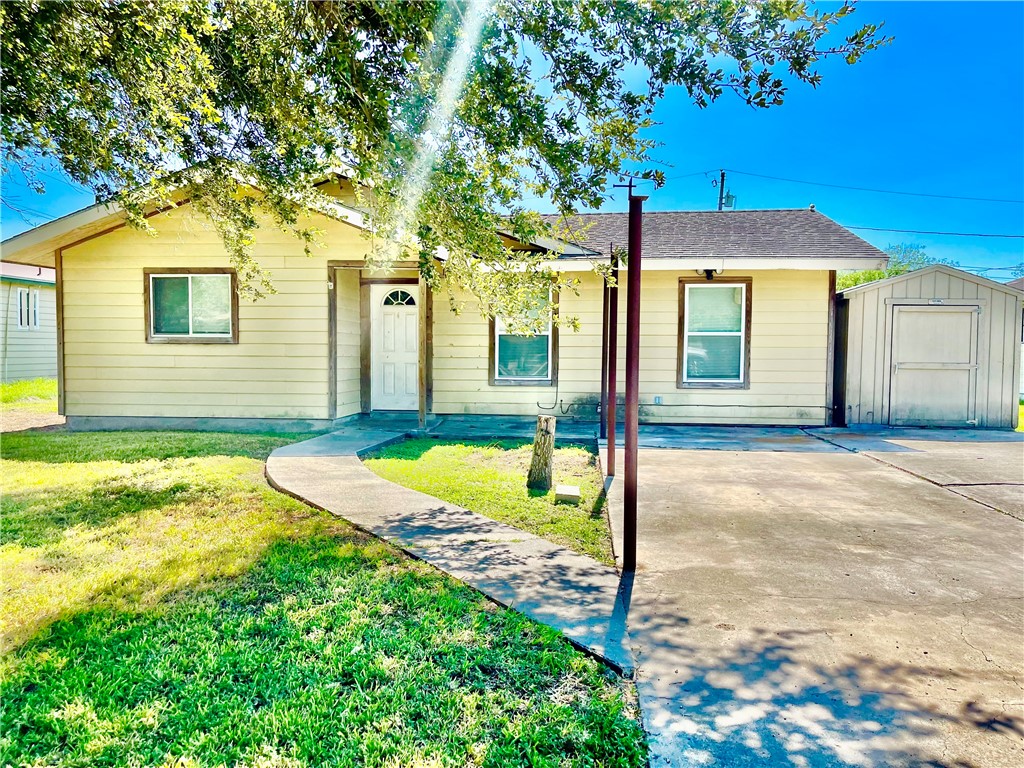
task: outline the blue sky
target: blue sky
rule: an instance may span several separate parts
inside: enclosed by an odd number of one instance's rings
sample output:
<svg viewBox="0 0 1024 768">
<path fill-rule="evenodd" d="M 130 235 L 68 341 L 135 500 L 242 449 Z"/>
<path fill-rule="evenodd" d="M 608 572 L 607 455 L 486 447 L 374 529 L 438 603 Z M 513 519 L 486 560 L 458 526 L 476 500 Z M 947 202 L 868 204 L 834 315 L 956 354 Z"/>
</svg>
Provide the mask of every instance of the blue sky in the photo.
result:
<svg viewBox="0 0 1024 768">
<path fill-rule="evenodd" d="M 661 124 L 648 135 L 664 144 L 654 152 L 656 159 L 669 165 L 667 187 L 649 193 L 648 210 L 707 209 L 717 205 L 717 190 L 711 183 L 720 168 L 732 169 L 726 186 L 736 195 L 738 208 L 801 207 L 811 204 L 844 225 L 951 232 L 1024 234 L 1024 205 L 883 194 L 769 180 L 737 172 L 839 185 L 956 196 L 1024 200 L 1024 2 L 863 2 L 850 22 L 883 22 L 895 41 L 851 67 L 838 60 L 822 66 L 824 81 L 818 89 L 795 85 L 782 107 L 756 111 L 728 96 L 703 111 L 693 107 L 680 88 L 669 92 L 655 116 Z M 892 243 L 922 244 L 930 255 L 953 260 L 966 267 L 1007 267 L 1024 262 L 1024 240 L 855 231 L 880 248 Z M 4 177 L 4 190 L 35 225 L 91 204 L 91 194 L 63 182 L 53 170 L 41 179 L 48 185 L 42 196 L 24 188 L 17 176 Z M 5 206 L 1 218 L 4 239 L 31 226 Z M 606 205 L 604 210 L 626 210 L 624 193 Z M 1009 279 L 1009 270 L 987 272 L 993 278 Z"/>
</svg>

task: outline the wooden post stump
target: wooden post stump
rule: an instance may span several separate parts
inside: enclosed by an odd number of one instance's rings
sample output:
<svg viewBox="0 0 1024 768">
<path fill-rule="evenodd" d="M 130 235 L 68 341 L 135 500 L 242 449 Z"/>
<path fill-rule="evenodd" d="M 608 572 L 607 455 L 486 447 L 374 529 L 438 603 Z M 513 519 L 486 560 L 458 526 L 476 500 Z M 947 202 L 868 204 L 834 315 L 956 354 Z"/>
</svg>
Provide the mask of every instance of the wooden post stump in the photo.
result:
<svg viewBox="0 0 1024 768">
<path fill-rule="evenodd" d="M 555 416 L 538 416 L 531 464 L 527 481 L 527 488 L 547 491 L 552 487 L 553 465 L 553 453 L 555 434 Z"/>
</svg>

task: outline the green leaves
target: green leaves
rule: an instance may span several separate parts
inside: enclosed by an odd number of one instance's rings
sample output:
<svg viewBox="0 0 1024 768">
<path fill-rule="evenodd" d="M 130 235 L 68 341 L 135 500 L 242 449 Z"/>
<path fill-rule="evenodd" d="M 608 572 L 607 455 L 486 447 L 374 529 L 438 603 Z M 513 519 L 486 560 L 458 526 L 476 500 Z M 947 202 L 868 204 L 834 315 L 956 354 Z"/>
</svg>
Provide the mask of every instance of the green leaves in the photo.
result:
<svg viewBox="0 0 1024 768">
<path fill-rule="evenodd" d="M 889 257 L 889 261 L 886 270 L 864 270 L 842 274 L 837 277 L 837 290 L 844 290 L 860 284 L 897 276 L 934 264 L 944 264 L 953 267 L 957 266 L 956 262 L 927 255 L 924 246 L 905 244 L 889 245 L 885 250 Z"/>
<path fill-rule="evenodd" d="M 323 209 L 323 196 L 313 185 L 324 178 L 323 168 L 345 163 L 374 193 L 367 196 L 384 261 L 398 253 L 386 240 L 399 237 L 418 257 L 428 281 L 475 291 L 488 309 L 501 297 L 503 312 L 526 311 L 512 299 L 525 281 L 540 285 L 548 276 L 529 277 L 538 259 L 510 249 L 498 229 L 527 241 L 545 228 L 522 216 L 524 203 L 541 197 L 563 212 L 602 205 L 609 180 L 650 162 L 654 144 L 644 136 L 657 102 L 668 87 L 684 87 L 696 106 L 704 107 L 730 91 L 757 108 L 780 105 L 792 83 L 819 84 L 816 64 L 835 55 L 851 63 L 885 41 L 874 24 L 855 29 L 829 47 L 830 34 L 852 13 L 852 4 L 825 13 L 799 1 L 715 2 L 564 0 L 297 2 L 268 3 L 263 0 L 94 0 L 38 3 L 23 0 L 1 4 L 4 159 L 31 174 L 39 158 L 60 163 L 73 179 L 125 204 L 132 223 L 145 227 L 144 212 L 187 196 L 212 219 L 253 298 L 273 290 L 252 257 L 253 230 L 263 218 L 296 235 L 308 248 L 316 235 L 298 224 L 303 208 Z M 463 80 L 445 85 L 445 71 L 476 16 L 485 22 Z M 441 101 L 445 93 L 456 95 L 449 111 Z M 424 180 L 411 192 L 406 182 L 413 176 Z M 262 189 L 263 195 L 243 193 L 240 186 Z"/>
</svg>

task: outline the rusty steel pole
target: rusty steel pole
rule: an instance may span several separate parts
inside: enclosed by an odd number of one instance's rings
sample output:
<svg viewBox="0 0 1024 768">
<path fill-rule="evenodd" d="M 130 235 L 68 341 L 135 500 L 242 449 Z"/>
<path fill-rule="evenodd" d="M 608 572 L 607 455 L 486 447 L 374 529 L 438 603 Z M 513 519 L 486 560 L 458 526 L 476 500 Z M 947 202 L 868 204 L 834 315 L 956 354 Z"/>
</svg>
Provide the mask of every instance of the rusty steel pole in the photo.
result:
<svg viewBox="0 0 1024 768">
<path fill-rule="evenodd" d="M 608 404 L 607 400 L 608 388 L 608 352 L 609 330 L 609 293 L 610 289 L 607 282 L 603 280 L 603 306 L 602 329 L 600 397 L 598 409 L 599 429 L 599 439 L 603 440 L 607 439 L 607 423 L 606 419 Z"/>
<path fill-rule="evenodd" d="M 629 205 L 627 273 L 626 354 L 625 382 L 626 390 L 625 419 L 625 463 L 623 541 L 623 567 L 625 571 L 636 571 L 637 525 L 637 500 L 639 381 L 642 225 L 643 203 L 648 197 L 630 195 Z"/>
<path fill-rule="evenodd" d="M 612 477 L 616 476 L 616 457 L 615 453 L 616 439 L 617 401 L 617 359 L 618 281 L 619 275 L 618 258 L 612 245 L 611 260 L 611 274 L 614 284 L 608 288 L 608 329 L 606 396 L 607 408 L 605 413 L 607 438 L 607 476 Z"/>
</svg>

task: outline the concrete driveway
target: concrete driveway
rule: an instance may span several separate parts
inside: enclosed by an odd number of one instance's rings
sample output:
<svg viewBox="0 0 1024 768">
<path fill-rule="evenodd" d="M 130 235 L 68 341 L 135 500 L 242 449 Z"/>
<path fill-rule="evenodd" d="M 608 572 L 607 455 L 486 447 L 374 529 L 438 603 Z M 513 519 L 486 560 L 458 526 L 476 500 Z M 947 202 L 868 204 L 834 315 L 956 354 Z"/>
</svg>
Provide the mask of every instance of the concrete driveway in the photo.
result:
<svg viewBox="0 0 1024 768">
<path fill-rule="evenodd" d="M 1020 520 L 1024 480 L 1024 442 L 1014 435 L 902 430 L 869 434 L 822 429 L 817 436 L 798 430 L 663 428 L 643 432 L 640 456 L 639 567 L 634 580 L 625 582 L 631 640 L 638 653 L 638 688 L 652 742 L 652 765 L 941 766 L 1024 766 L 1024 524 Z M 617 549 L 621 551 L 621 482 L 614 482 L 609 496 Z"/>
</svg>

